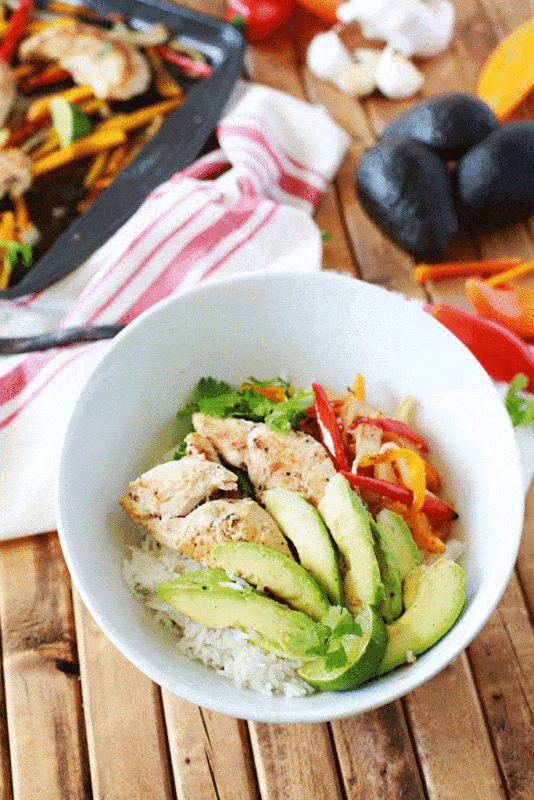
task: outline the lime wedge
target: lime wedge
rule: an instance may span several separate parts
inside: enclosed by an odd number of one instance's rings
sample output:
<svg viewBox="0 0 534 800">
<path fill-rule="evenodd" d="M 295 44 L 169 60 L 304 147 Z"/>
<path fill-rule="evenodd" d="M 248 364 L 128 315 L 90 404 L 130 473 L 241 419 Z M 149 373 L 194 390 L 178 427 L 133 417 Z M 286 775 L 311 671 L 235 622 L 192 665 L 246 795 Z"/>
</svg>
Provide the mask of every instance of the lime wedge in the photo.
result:
<svg viewBox="0 0 534 800">
<path fill-rule="evenodd" d="M 49 106 L 52 118 L 53 124 L 57 132 L 61 147 L 66 147 L 81 138 L 90 134 L 92 129 L 90 121 L 81 109 L 60 97 L 56 97 L 50 101 Z"/>
<path fill-rule="evenodd" d="M 355 688 L 370 678 L 375 674 L 382 659 L 387 645 L 387 631 L 385 623 L 379 613 L 372 606 L 367 605 L 355 619 L 362 629 L 362 636 L 345 636 L 341 640 L 347 654 L 348 662 L 345 666 L 327 669 L 324 657 L 319 657 L 303 665 L 298 671 L 299 676 L 311 685 L 323 690 L 346 690 Z M 332 649 L 337 648 L 338 642 L 331 644 Z"/>
</svg>

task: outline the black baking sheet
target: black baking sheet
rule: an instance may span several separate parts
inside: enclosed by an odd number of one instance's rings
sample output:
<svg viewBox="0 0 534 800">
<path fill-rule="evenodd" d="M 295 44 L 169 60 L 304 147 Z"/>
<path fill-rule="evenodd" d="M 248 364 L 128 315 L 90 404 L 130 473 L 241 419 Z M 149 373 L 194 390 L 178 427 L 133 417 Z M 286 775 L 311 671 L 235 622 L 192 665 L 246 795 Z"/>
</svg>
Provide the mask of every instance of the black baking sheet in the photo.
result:
<svg viewBox="0 0 534 800">
<path fill-rule="evenodd" d="M 210 139 L 242 68 L 244 43 L 241 33 L 231 25 L 163 0 L 89 0 L 82 4 L 92 9 L 103 19 L 111 13 L 119 13 L 131 27 L 140 29 L 161 21 L 181 43 L 203 53 L 213 70 L 212 76 L 196 80 L 186 78 L 177 71 L 172 72 L 186 93 L 186 101 L 167 117 L 160 131 L 127 166 L 84 214 L 78 214 L 76 208 L 83 195 L 82 181 L 88 164 L 80 162 L 36 180 L 26 196 L 32 219 L 41 231 L 42 239 L 33 251 L 37 262 L 30 270 L 17 270 L 14 283 L 6 290 L 0 290 L 0 298 L 14 298 L 38 291 L 56 281 L 77 267 L 111 236 L 137 209 L 151 191 L 174 174 L 192 163 Z M 126 102 L 119 110 L 128 110 L 148 102 L 145 96 Z"/>
</svg>

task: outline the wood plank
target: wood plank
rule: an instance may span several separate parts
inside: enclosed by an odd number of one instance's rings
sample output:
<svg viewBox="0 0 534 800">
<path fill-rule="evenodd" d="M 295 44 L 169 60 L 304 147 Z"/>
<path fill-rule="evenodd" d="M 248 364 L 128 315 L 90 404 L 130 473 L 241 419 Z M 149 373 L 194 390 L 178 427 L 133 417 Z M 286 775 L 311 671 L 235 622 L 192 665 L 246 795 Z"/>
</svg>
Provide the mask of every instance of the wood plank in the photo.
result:
<svg viewBox="0 0 534 800">
<path fill-rule="evenodd" d="M 531 800 L 534 783 L 534 635 L 515 573 L 496 611 L 469 649 L 469 653 L 478 688 L 484 707 L 485 714 L 510 800 Z"/>
<path fill-rule="evenodd" d="M 529 612 L 530 620 L 534 620 L 534 480 L 530 486 L 526 496 L 524 524 L 516 565 L 516 570 L 523 594 L 524 599 Z"/>
<path fill-rule="evenodd" d="M 372 798 L 376 800 L 405 797 L 411 800 L 425 800 L 425 794 L 417 762 L 412 747 L 401 701 L 397 701 L 381 708 L 348 719 L 332 722 L 331 729 L 343 780 L 345 792 L 348 800 L 359 798 Z"/>
<path fill-rule="evenodd" d="M 93 800 L 159 800 L 169 800 L 173 797 L 166 748 L 159 688 L 134 667 L 116 648 L 93 620 L 78 594 L 74 591 L 74 605 L 86 723 L 93 788 Z"/>
<path fill-rule="evenodd" d="M 489 736 L 465 654 L 458 659 L 425 684 L 409 694 L 404 700 L 424 777 L 429 800 L 487 800 L 502 800 L 506 797 L 492 749 Z"/>
<path fill-rule="evenodd" d="M 0 610 L 5 688 L 14 799 L 42 798 L 46 800 L 90 800 L 91 794 L 79 680 L 74 624 L 70 596 L 70 582 L 57 537 L 54 533 L 2 543 L 0 547 Z M 9 797 L 10 793 L 4 774 L 2 796 Z M 2 737 L 5 746 L 5 732 Z"/>
<path fill-rule="evenodd" d="M 342 796 L 336 769 L 327 723 L 315 724 L 281 725 L 261 723 L 249 723 L 249 728 L 260 792 L 262 800 L 299 800 L 316 798 L 322 800 L 341 800 Z"/>
<path fill-rule="evenodd" d="M 163 690 L 162 694 L 169 748 L 178 800 L 234 800 L 238 797 L 242 800 L 254 800 L 258 797 L 251 763 L 251 756 L 245 722 L 200 708 Z"/>
</svg>

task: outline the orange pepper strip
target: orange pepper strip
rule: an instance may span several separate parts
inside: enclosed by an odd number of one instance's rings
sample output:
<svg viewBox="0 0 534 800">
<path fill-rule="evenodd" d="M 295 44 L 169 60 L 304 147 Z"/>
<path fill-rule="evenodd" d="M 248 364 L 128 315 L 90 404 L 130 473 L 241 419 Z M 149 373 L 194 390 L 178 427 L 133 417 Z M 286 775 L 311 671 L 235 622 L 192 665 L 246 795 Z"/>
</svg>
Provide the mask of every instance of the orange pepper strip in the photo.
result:
<svg viewBox="0 0 534 800">
<path fill-rule="evenodd" d="M 280 386 L 265 387 L 246 384 L 246 383 L 241 386 L 242 391 L 246 389 L 257 392 L 259 394 L 277 403 L 282 402 L 286 400 L 284 389 Z"/>
<path fill-rule="evenodd" d="M 520 264 L 522 259 L 514 257 L 510 258 L 496 259 L 481 261 L 455 262 L 436 264 L 420 264 L 415 267 L 413 275 L 416 282 L 421 284 L 429 280 L 437 280 L 456 277 L 465 277 L 473 275 L 489 274 L 493 274 Z"/>
<path fill-rule="evenodd" d="M 532 56 L 534 49 L 534 17 L 517 28 L 496 46 L 485 63 L 480 74 L 476 91 L 476 95 L 493 109 L 496 116 L 501 122 L 507 119 L 513 111 L 531 91 L 534 84 L 534 60 Z"/>
<path fill-rule="evenodd" d="M 425 514 L 420 511 L 413 511 L 406 516 L 406 521 L 412 533 L 415 543 L 421 549 L 433 553 L 441 555 L 445 552 L 446 548 L 444 543 L 434 534 Z"/>
<path fill-rule="evenodd" d="M 516 278 L 534 271 L 534 260 L 532 260 L 513 267 L 486 280 L 487 285 L 492 286 L 497 286 L 508 282 Z"/>
<path fill-rule="evenodd" d="M 26 118 L 28 122 L 39 118 L 48 118 L 50 114 L 49 109 L 50 99 L 57 97 L 61 97 L 71 103 L 76 103 L 85 100 L 91 99 L 95 96 L 92 87 L 83 85 L 85 86 L 75 86 L 60 92 L 54 93 L 38 99 L 33 102 L 29 107 L 26 113 Z"/>
<path fill-rule="evenodd" d="M 474 278 L 466 279 L 465 290 L 470 303 L 480 315 L 494 322 L 499 323 L 523 338 L 529 340 L 534 340 L 534 288 L 521 288 L 497 289 L 490 286 L 485 281 Z"/>
<path fill-rule="evenodd" d="M 359 464 L 362 468 L 380 463 L 389 462 L 397 462 L 402 460 L 406 464 L 408 475 L 408 484 L 407 488 L 411 489 L 414 495 L 413 508 L 420 510 L 425 500 L 426 490 L 426 470 L 424 460 L 414 451 L 408 448 L 390 448 L 375 456 L 369 456 L 361 460 Z"/>
<path fill-rule="evenodd" d="M 353 393 L 355 397 L 359 400 L 365 400 L 365 381 L 362 375 L 358 373 L 357 377 L 353 385 Z"/>
</svg>

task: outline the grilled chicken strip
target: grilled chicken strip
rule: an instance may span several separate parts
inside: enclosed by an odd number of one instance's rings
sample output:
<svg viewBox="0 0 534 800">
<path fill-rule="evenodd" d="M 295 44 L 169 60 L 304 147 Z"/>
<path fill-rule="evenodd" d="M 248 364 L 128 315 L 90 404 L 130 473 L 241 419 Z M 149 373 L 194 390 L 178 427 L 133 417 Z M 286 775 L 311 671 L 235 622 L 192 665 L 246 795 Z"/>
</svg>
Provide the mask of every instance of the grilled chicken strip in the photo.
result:
<svg viewBox="0 0 534 800">
<path fill-rule="evenodd" d="M 127 100 L 147 90 L 151 81 L 151 71 L 147 61 L 136 47 L 96 26 L 75 22 L 69 25 L 48 27 L 24 40 L 19 48 L 19 57 L 22 61 L 39 60 L 50 60 L 59 62 L 60 66 L 70 72 L 75 83 L 81 85 L 90 85 L 97 98 Z"/>
<path fill-rule="evenodd" d="M 228 463 L 246 469 L 258 495 L 268 488 L 282 487 L 302 493 L 316 507 L 323 494 L 328 480 L 337 473 L 324 447 L 311 436 L 298 432 L 276 433 L 262 423 L 256 424 L 245 420 L 232 418 L 213 418 L 196 412 L 193 416 L 193 424 L 197 432 L 211 441 L 216 449 Z"/>
<path fill-rule="evenodd" d="M 209 461 L 220 463 L 219 456 L 212 442 L 208 439 L 195 432 L 192 432 L 185 437 L 187 455 L 202 455 Z"/>
<path fill-rule="evenodd" d="M 165 524 L 172 519 L 185 517 L 201 502 L 206 500 L 216 492 L 233 492 L 237 487 L 237 479 L 235 475 L 220 464 L 208 460 L 202 456 L 185 455 L 181 460 L 165 462 L 151 469 L 129 484 L 128 491 L 119 501 L 132 520 L 150 529 L 154 521 Z"/>
<path fill-rule="evenodd" d="M 12 148 L 5 150 L 0 150 L 0 198 L 8 194 L 13 198 L 17 198 L 22 196 L 30 186 L 32 182 L 32 162 L 30 158 L 18 148 Z"/>
<path fill-rule="evenodd" d="M 238 541 L 255 542 L 279 551 L 292 559 L 292 556 L 284 536 L 268 512 L 251 499 L 216 499 L 200 505 L 184 518 L 170 518 L 166 521 L 152 520 L 148 528 L 158 542 L 181 552 L 185 555 L 208 566 L 213 566 L 211 559 L 211 551 L 219 543 L 233 540 Z"/>
<path fill-rule="evenodd" d="M 5 63 L 4 61 L 0 61 L 0 127 L 3 126 L 12 108 L 16 95 L 16 81 L 12 70 L 9 64 Z"/>
</svg>

